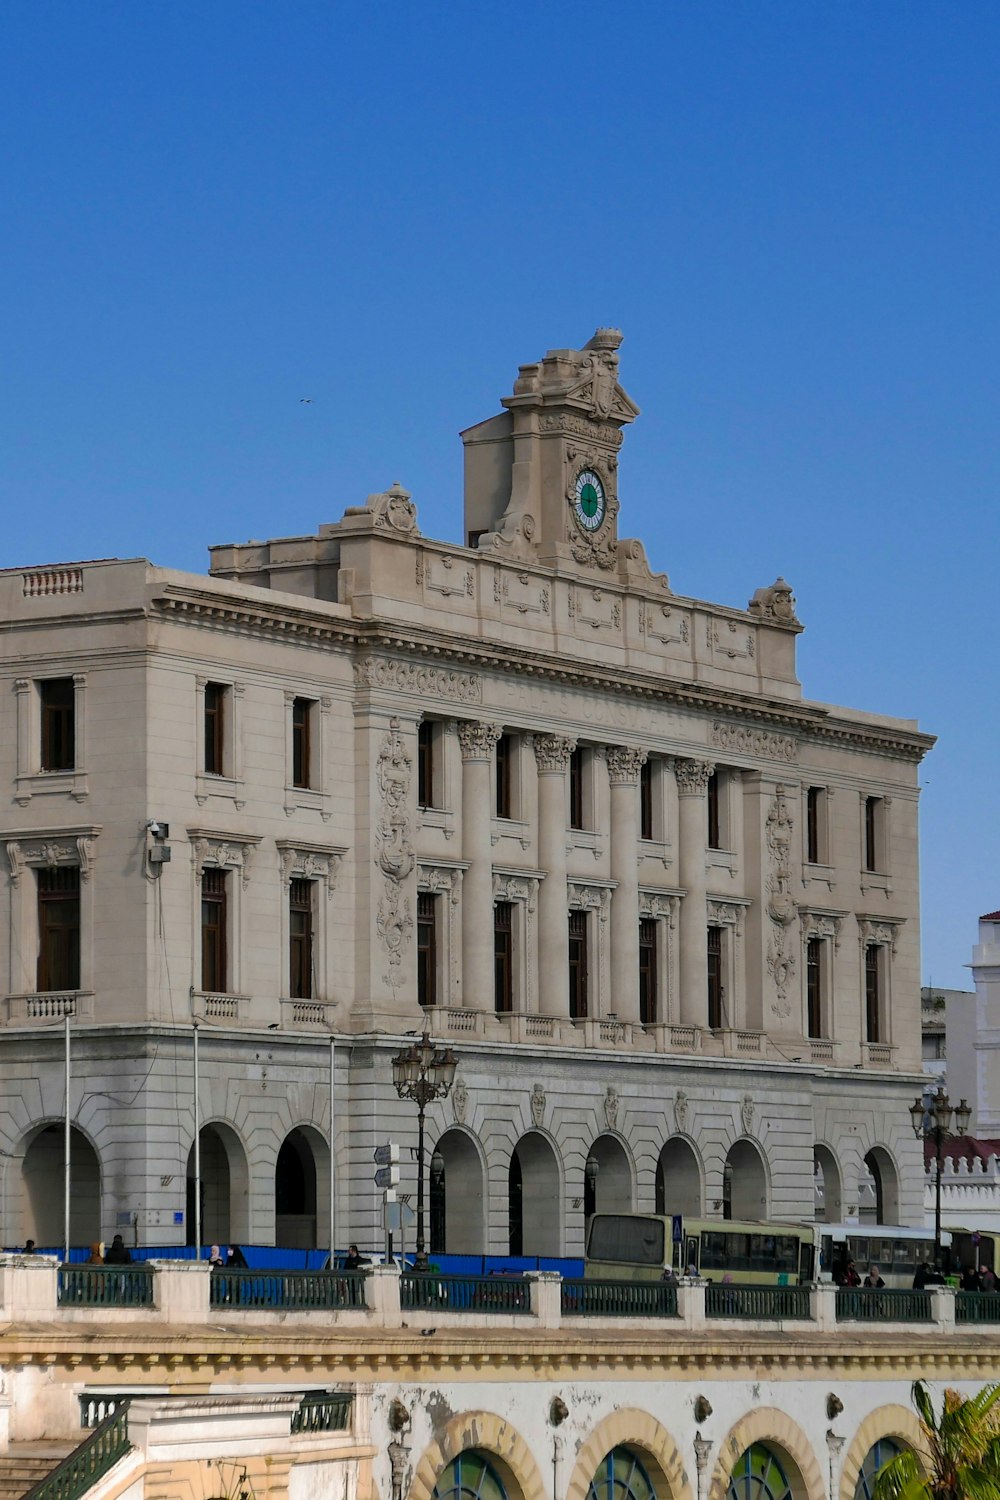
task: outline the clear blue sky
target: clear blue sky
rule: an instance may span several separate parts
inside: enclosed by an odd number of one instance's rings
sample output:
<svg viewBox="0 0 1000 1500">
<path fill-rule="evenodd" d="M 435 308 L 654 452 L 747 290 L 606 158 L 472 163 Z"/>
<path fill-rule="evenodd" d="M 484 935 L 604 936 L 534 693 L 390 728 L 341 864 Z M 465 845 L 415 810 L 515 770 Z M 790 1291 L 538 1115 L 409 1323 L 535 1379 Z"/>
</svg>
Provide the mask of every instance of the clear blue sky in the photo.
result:
<svg viewBox="0 0 1000 1500">
<path fill-rule="evenodd" d="M 644 411 L 628 435 L 621 472 L 622 532 L 641 536 L 677 591 L 739 606 L 780 571 L 792 581 L 807 630 L 799 649 L 807 696 L 917 718 L 941 740 L 923 767 L 924 978 L 963 987 L 979 913 L 1000 906 L 996 585 L 998 562 L 1000 268 L 1000 7 L 995 0 L 671 0 L 630 4 L 366 4 L 8 0 L 0 8 L 0 129 L 3 137 L 0 320 L 5 389 L 0 409 L 1 562 L 6 565 L 114 554 L 200 571 L 209 543 L 310 531 L 398 477 L 413 492 L 426 533 L 460 539 L 461 428 L 494 412 L 519 363 L 585 340 L 599 323 L 623 327 L 622 381 Z"/>
</svg>

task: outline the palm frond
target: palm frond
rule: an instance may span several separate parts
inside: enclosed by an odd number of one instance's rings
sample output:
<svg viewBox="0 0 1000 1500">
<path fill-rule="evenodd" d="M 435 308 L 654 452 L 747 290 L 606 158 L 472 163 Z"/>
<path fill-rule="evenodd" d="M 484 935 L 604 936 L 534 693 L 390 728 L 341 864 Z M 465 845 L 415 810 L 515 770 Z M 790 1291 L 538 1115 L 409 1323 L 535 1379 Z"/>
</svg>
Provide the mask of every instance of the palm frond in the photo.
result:
<svg viewBox="0 0 1000 1500">
<path fill-rule="evenodd" d="M 915 1453 L 905 1448 L 880 1468 L 875 1479 L 871 1500 L 928 1500 L 930 1493 L 928 1481 Z"/>
</svg>

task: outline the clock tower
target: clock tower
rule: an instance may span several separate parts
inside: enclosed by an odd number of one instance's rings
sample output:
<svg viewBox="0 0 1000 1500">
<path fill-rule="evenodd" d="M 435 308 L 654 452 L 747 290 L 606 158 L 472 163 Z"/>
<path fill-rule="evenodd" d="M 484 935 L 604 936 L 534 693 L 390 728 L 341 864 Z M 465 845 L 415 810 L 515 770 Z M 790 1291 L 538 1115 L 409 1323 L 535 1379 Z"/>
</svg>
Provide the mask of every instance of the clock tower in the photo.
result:
<svg viewBox="0 0 1000 1500">
<path fill-rule="evenodd" d="M 512 394 L 501 402 L 506 411 L 462 433 L 465 450 L 465 514 L 467 543 L 482 550 L 557 567 L 572 566 L 601 573 L 619 572 L 618 508 L 618 454 L 625 426 L 634 420 L 639 410 L 618 383 L 618 351 L 623 339 L 618 329 L 600 328 L 581 350 L 551 350 L 539 362 L 521 366 Z"/>
</svg>

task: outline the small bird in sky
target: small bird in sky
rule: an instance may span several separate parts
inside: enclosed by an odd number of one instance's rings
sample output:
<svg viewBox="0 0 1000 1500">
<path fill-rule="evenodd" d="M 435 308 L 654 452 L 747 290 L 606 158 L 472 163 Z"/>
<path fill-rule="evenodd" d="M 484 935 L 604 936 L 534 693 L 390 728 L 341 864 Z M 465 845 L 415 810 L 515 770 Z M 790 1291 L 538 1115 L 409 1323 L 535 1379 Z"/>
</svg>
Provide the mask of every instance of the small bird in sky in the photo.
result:
<svg viewBox="0 0 1000 1500">
<path fill-rule="evenodd" d="M 300 404 L 313 404 L 312 398 L 300 398 Z"/>
</svg>

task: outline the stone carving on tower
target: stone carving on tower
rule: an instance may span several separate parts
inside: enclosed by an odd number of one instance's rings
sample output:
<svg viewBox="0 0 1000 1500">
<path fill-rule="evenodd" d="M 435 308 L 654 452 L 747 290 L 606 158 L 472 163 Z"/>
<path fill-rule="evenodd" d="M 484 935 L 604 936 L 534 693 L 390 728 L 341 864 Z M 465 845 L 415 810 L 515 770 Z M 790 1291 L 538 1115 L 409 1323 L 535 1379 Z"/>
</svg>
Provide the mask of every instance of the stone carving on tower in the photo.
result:
<svg viewBox="0 0 1000 1500">
<path fill-rule="evenodd" d="M 769 867 L 766 878 L 767 910 L 771 923 L 771 931 L 767 949 L 767 965 L 774 984 L 773 1013 L 781 1019 L 786 1019 L 792 1014 L 788 991 L 794 977 L 796 963 L 789 930 L 797 911 L 791 892 L 790 852 L 794 823 L 786 802 L 784 785 L 777 784 L 767 815 L 765 829 Z"/>
<path fill-rule="evenodd" d="M 398 971 L 413 923 L 409 900 L 403 895 L 402 884 L 415 868 L 416 856 L 410 841 L 409 811 L 408 802 L 412 763 L 400 733 L 400 721 L 393 717 L 380 748 L 376 770 L 376 779 L 381 805 L 375 827 L 375 862 L 383 878 L 383 890 L 377 906 L 376 927 L 387 956 L 390 973 L 383 978 L 393 990 L 398 982 L 394 971 Z"/>
</svg>

